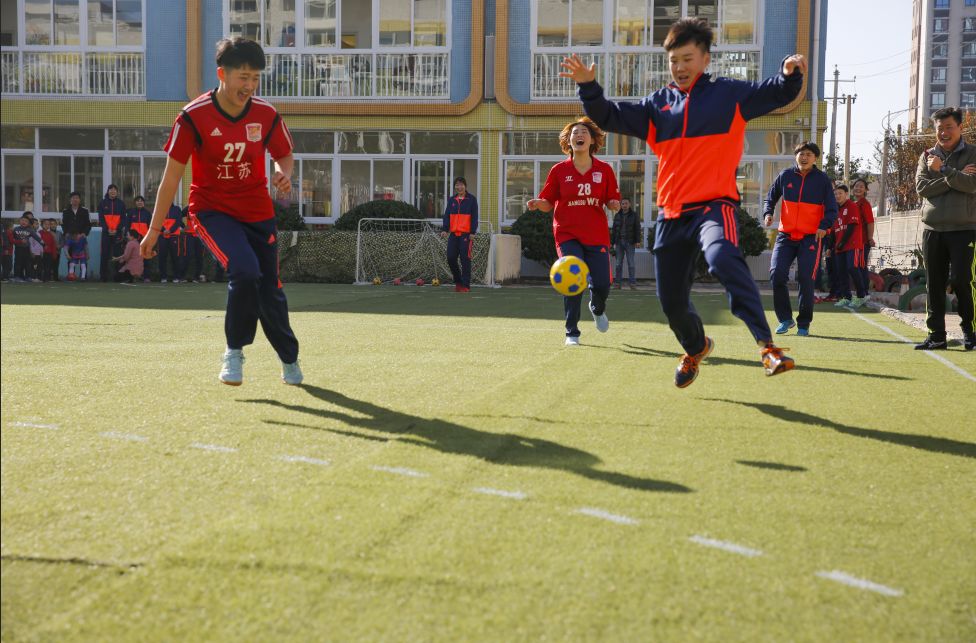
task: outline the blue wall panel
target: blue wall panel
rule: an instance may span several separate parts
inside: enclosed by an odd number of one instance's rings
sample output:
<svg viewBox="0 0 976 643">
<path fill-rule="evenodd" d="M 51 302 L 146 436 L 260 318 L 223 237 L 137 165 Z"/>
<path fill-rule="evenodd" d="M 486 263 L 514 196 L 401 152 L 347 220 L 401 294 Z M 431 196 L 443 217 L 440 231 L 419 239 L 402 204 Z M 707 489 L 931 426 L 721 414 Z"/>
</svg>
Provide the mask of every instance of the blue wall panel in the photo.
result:
<svg viewBox="0 0 976 643">
<path fill-rule="evenodd" d="M 147 78 L 146 91 L 148 100 L 173 101 L 184 101 L 188 99 L 186 93 L 186 2 L 147 2 L 145 24 L 146 64 L 146 74 Z"/>
<path fill-rule="evenodd" d="M 529 2 L 509 2 L 508 31 L 509 29 L 508 83 L 510 96 L 517 102 L 528 103 L 531 95 L 531 71 L 532 67 L 531 54 L 532 35 L 531 30 L 531 14 Z"/>
<path fill-rule="evenodd" d="M 462 102 L 468 95 L 471 89 L 471 62 L 472 46 L 483 46 L 483 43 L 471 43 L 471 26 L 472 18 L 471 3 L 467 0 L 452 0 L 452 47 L 450 55 L 450 100 L 454 103 Z"/>
</svg>

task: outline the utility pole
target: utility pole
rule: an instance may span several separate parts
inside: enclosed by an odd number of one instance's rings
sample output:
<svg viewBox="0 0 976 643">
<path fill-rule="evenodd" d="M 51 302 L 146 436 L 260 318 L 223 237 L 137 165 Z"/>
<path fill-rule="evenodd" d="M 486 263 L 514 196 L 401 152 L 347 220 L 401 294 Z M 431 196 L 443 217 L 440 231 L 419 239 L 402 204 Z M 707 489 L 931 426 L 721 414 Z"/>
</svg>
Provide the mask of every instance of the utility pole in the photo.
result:
<svg viewBox="0 0 976 643">
<path fill-rule="evenodd" d="M 888 164 L 889 144 L 890 135 L 888 125 L 891 115 L 890 110 L 884 120 L 885 126 L 881 164 L 880 191 L 880 201 L 878 205 L 878 216 L 883 217 L 887 214 L 886 209 L 886 189 Z"/>
<path fill-rule="evenodd" d="M 832 97 L 825 97 L 825 100 L 832 100 L 833 111 L 831 119 L 830 136 L 829 147 L 826 153 L 834 156 L 836 162 L 836 134 L 837 118 L 838 100 L 843 104 L 843 99 L 839 93 L 839 83 L 852 83 L 856 81 L 856 76 L 851 79 L 839 79 L 840 72 L 835 64 L 834 77 L 834 88 Z"/>
<path fill-rule="evenodd" d="M 847 108 L 846 139 L 845 150 L 844 173 L 844 180 L 845 184 L 849 185 L 850 167 L 850 152 L 851 130 L 851 122 L 852 106 L 858 96 L 852 96 L 848 94 L 843 98 Z"/>
</svg>

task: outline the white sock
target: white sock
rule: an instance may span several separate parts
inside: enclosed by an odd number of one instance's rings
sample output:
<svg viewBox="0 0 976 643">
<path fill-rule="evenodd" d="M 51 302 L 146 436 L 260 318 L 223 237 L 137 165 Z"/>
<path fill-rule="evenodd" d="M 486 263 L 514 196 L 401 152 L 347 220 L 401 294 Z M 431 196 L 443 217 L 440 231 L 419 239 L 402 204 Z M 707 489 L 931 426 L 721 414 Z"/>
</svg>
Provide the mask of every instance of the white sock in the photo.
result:
<svg viewBox="0 0 976 643">
<path fill-rule="evenodd" d="M 82 280 L 86 280 L 87 266 L 86 264 L 80 264 L 80 273 L 81 271 L 80 278 Z"/>
<path fill-rule="evenodd" d="M 69 275 L 73 274 L 74 272 L 74 268 L 75 264 L 69 261 L 68 265 L 68 269 L 67 271 Z"/>
</svg>

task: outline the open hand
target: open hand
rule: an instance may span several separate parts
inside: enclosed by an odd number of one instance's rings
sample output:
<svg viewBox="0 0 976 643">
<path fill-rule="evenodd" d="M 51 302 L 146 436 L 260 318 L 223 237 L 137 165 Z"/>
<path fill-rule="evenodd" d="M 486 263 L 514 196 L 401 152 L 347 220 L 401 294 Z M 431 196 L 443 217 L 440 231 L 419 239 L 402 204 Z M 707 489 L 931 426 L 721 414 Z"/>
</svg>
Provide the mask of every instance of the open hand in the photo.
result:
<svg viewBox="0 0 976 643">
<path fill-rule="evenodd" d="M 594 81 L 596 77 L 596 63 L 592 63 L 587 67 L 576 53 L 570 56 L 563 59 L 560 66 L 565 70 L 559 73 L 559 77 L 570 78 L 578 84 Z"/>
</svg>

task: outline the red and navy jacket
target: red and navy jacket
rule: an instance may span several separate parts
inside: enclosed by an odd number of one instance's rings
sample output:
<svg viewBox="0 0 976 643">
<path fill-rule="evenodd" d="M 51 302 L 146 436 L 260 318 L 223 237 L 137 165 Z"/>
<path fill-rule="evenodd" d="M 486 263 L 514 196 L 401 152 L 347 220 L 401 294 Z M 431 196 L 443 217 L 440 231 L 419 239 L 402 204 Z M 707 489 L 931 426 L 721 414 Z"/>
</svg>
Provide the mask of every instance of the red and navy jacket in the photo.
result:
<svg viewBox="0 0 976 643">
<path fill-rule="evenodd" d="M 174 236 L 182 234 L 183 229 L 182 210 L 174 204 L 170 207 L 162 224 L 163 231 L 162 236 L 168 239 Z"/>
<path fill-rule="evenodd" d="M 777 202 L 782 196 L 783 202 L 780 217 L 779 231 L 788 235 L 794 241 L 814 233 L 819 229 L 829 230 L 838 215 L 838 208 L 832 183 L 826 174 L 814 166 L 807 173 L 802 173 L 797 166 L 783 170 L 772 183 L 764 204 L 764 216 L 772 216 Z"/>
<path fill-rule="evenodd" d="M 801 92 L 802 74 L 797 70 L 788 77 L 780 73 L 760 83 L 743 81 L 701 74 L 686 92 L 673 83 L 636 102 L 611 102 L 606 99 L 602 88 L 596 81 L 580 84 L 577 91 L 586 113 L 602 130 L 639 137 L 646 141 L 658 158 L 658 204 L 663 210 L 665 219 L 677 218 L 684 212 L 718 199 L 740 202 L 736 181 L 736 170 L 743 151 L 746 122 L 790 103 Z"/>
<path fill-rule="evenodd" d="M 107 231 L 111 234 L 115 234 L 124 227 L 126 212 L 125 205 L 121 198 L 110 198 L 106 195 L 100 202 L 98 206 L 98 217 L 99 225 L 103 231 Z"/>
<path fill-rule="evenodd" d="M 459 236 L 471 233 L 476 233 L 478 228 L 478 206 L 476 198 L 467 192 L 462 200 L 455 195 L 448 199 L 442 223 L 444 230 Z"/>
<path fill-rule="evenodd" d="M 126 211 L 126 229 L 136 231 L 140 236 L 140 238 L 145 237 L 148 231 L 152 216 L 152 214 L 146 207 L 140 208 L 131 208 Z"/>
</svg>

